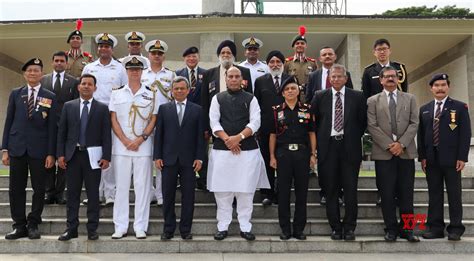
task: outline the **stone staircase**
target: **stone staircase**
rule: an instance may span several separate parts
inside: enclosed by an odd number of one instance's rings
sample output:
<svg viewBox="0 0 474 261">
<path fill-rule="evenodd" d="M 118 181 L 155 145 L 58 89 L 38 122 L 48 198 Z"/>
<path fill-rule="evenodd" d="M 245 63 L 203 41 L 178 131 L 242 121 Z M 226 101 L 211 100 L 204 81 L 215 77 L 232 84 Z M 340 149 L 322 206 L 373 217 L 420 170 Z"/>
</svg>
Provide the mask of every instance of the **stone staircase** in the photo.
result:
<svg viewBox="0 0 474 261">
<path fill-rule="evenodd" d="M 308 196 L 308 223 L 305 230 L 309 240 L 303 241 L 292 240 L 282 242 L 278 236 L 280 232 L 277 214 L 277 206 L 263 207 L 260 203 L 260 192 L 255 193 L 252 231 L 258 236 L 256 241 L 248 242 L 238 236 L 239 228 L 234 214 L 234 221 L 229 228 L 230 238 L 216 242 L 212 236 L 216 230 L 216 208 L 213 193 L 197 190 L 193 228 L 194 239 L 190 241 L 181 240 L 177 230 L 175 239 L 165 242 L 160 240 L 163 223 L 161 207 L 155 205 L 151 207 L 150 222 L 147 240 L 135 240 L 132 221 L 129 228 L 129 237 L 118 240 L 110 239 L 114 229 L 112 218 L 113 207 L 102 206 L 99 229 L 100 239 L 96 241 L 87 241 L 86 236 L 86 206 L 80 205 L 80 217 L 79 238 L 66 242 L 61 242 L 56 239 L 66 229 L 66 207 L 61 205 L 46 205 L 43 214 L 43 224 L 39 225 L 43 238 L 39 240 L 23 239 L 12 241 L 3 240 L 3 235 L 11 231 L 10 210 L 8 200 L 8 176 L 0 176 L 0 253 L 62 253 L 66 252 L 83 253 L 146 253 L 161 252 L 172 253 L 213 252 L 270 253 L 297 252 L 387 252 L 434 252 L 445 253 L 474 252 L 474 178 L 463 178 L 463 197 L 465 234 L 461 242 L 451 242 L 446 239 L 424 240 L 416 245 L 399 239 L 396 243 L 386 243 L 383 239 L 383 222 L 380 208 L 374 204 L 377 196 L 374 177 L 360 177 L 358 194 L 359 204 L 359 215 L 356 233 L 357 240 L 353 242 L 333 241 L 329 239 L 330 229 L 326 217 L 325 207 L 319 204 L 319 188 L 316 176 L 310 178 L 310 190 Z M 415 213 L 426 214 L 428 198 L 426 181 L 423 176 L 415 180 Z M 27 209 L 31 207 L 30 203 L 32 191 L 28 184 L 27 195 Z M 178 190 L 176 212 L 179 218 L 181 208 L 179 191 Z M 448 208 L 446 203 L 445 208 L 445 218 L 448 219 Z M 133 220 L 133 204 L 131 204 L 131 219 Z M 130 197 L 133 201 L 134 195 L 131 189 Z"/>
</svg>

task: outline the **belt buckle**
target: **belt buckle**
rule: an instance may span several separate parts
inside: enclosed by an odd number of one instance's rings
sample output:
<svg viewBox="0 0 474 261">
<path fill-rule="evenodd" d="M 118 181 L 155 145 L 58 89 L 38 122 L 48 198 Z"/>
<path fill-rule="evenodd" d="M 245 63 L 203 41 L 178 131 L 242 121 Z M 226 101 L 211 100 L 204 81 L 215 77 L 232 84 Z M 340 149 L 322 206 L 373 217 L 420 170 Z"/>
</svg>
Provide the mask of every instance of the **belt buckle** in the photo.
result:
<svg viewBox="0 0 474 261">
<path fill-rule="evenodd" d="M 334 136 L 334 139 L 337 141 L 343 140 L 343 135 L 338 135 Z"/>
<path fill-rule="evenodd" d="M 292 151 L 297 151 L 298 149 L 298 144 L 289 144 L 288 147 L 289 150 Z"/>
</svg>

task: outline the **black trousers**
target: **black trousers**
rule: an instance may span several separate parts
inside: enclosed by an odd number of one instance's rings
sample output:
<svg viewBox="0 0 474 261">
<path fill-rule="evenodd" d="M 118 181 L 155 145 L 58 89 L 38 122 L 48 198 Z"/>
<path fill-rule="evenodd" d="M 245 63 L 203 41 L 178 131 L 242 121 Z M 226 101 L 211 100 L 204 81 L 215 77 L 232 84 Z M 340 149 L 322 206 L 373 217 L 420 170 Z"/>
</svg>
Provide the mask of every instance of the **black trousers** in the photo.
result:
<svg viewBox="0 0 474 261">
<path fill-rule="evenodd" d="M 402 217 L 403 214 L 413 214 L 413 201 L 414 187 L 415 165 L 413 159 L 403 159 L 394 156 L 389 160 L 375 160 L 376 176 L 376 182 L 379 193 L 381 197 L 381 205 L 384 222 L 386 227 L 385 231 L 390 233 L 396 235 L 403 231 L 404 223 Z M 397 221 L 396 210 L 396 198 L 398 198 L 399 208 L 400 222 Z"/>
<path fill-rule="evenodd" d="M 26 154 L 20 157 L 10 157 L 9 195 L 11 215 L 14 222 L 13 225 L 13 229 L 26 229 L 26 226 L 36 228 L 42 221 L 41 216 L 44 205 L 45 185 L 45 181 L 44 177 L 46 172 L 45 163 L 45 159 L 33 159 Z M 31 211 L 26 218 L 26 191 L 28 175 L 29 172 L 33 191 Z"/>
<path fill-rule="evenodd" d="M 170 233 L 174 234 L 176 227 L 175 200 L 176 194 L 176 189 L 178 178 L 179 178 L 181 193 L 182 196 L 181 201 L 181 212 L 179 228 L 181 234 L 186 234 L 191 232 L 194 209 L 195 189 L 196 177 L 192 166 L 185 166 L 179 163 L 179 158 L 178 161 L 175 165 L 169 166 L 164 166 L 162 172 L 163 211 L 164 221 L 165 219 L 163 233 Z"/>
<path fill-rule="evenodd" d="M 308 148 L 302 149 L 295 151 L 291 151 L 281 148 L 277 148 L 276 156 L 277 160 L 277 179 L 279 191 L 278 192 L 278 210 L 279 224 L 283 233 L 291 235 L 291 221 L 290 223 L 291 214 L 290 203 L 292 182 L 294 183 L 295 199 L 295 209 L 293 217 L 293 234 L 301 234 L 305 227 L 307 219 L 307 195 L 308 191 L 310 151 Z"/>
<path fill-rule="evenodd" d="M 87 151 L 80 151 L 76 149 L 75 153 L 71 159 L 67 164 L 66 172 L 67 178 L 67 188 L 68 186 L 67 195 L 68 200 L 67 203 L 67 227 L 69 231 L 77 231 L 79 224 L 78 213 L 79 215 L 80 200 L 83 182 L 84 183 L 88 200 L 87 207 L 87 216 L 88 220 L 87 225 L 87 232 L 94 232 L 97 230 L 99 222 L 99 213 L 100 209 L 99 202 L 99 186 L 101 178 L 101 169 L 92 169 L 90 165 L 89 158 Z"/>
<path fill-rule="evenodd" d="M 319 175 L 323 182 L 327 196 L 326 210 L 329 223 L 333 231 L 342 232 L 344 230 L 348 231 L 350 230 L 355 231 L 358 213 L 357 198 L 357 193 L 358 177 L 360 166 L 360 162 L 355 162 L 349 161 L 344 146 L 344 140 L 337 140 L 330 138 L 328 153 L 324 161 L 318 161 L 318 167 Z M 341 223 L 339 202 L 338 198 L 342 187 L 345 198 L 345 215 Z"/>
<path fill-rule="evenodd" d="M 444 181 L 446 184 L 446 188 L 448 196 L 449 210 L 450 223 L 447 228 L 447 232 L 462 235 L 465 230 L 462 220 L 463 211 L 462 198 L 461 173 L 456 171 L 456 167 L 443 167 L 438 165 L 438 152 L 435 148 L 435 154 L 436 160 L 433 162 L 428 162 L 426 169 L 426 176 L 428 187 L 429 197 L 428 220 L 427 224 L 432 232 L 439 233 L 444 232 L 445 225 L 444 218 Z"/>
<path fill-rule="evenodd" d="M 64 170 L 55 165 L 51 169 L 47 169 L 46 178 L 46 196 L 50 198 L 62 198 L 66 185 L 66 175 Z"/>
<path fill-rule="evenodd" d="M 262 196 L 271 200 L 275 199 L 275 169 L 270 166 L 270 159 L 269 142 L 269 138 L 270 134 L 262 133 L 259 136 L 259 145 L 261 153 L 265 163 L 265 166 L 267 175 L 271 188 L 269 189 L 260 189 Z"/>
<path fill-rule="evenodd" d="M 207 180 L 208 159 L 209 146 L 210 145 L 206 143 L 206 147 L 203 160 L 201 169 L 198 171 L 199 175 L 199 178 L 195 180 L 199 185 L 205 188 L 206 188 Z"/>
</svg>

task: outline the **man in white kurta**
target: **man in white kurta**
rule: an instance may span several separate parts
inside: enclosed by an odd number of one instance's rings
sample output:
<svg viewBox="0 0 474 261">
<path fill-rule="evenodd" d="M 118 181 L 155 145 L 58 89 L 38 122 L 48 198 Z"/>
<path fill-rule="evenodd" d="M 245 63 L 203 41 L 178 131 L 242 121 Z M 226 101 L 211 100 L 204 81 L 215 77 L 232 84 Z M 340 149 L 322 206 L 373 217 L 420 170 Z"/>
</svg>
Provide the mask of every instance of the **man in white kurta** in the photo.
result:
<svg viewBox="0 0 474 261">
<path fill-rule="evenodd" d="M 156 92 L 141 83 L 142 70 L 146 67 L 146 60 L 136 54 L 125 58 L 123 62 L 130 82 L 123 87 L 113 91 L 109 107 L 113 131 L 112 142 L 112 161 L 116 182 L 116 199 L 113 211 L 113 221 L 116 229 L 111 239 L 119 239 L 127 234 L 129 222 L 129 195 L 132 176 L 135 196 L 134 230 L 137 239 L 145 239 L 148 227 L 150 206 L 149 202 L 152 182 L 152 154 L 153 140 L 149 137 L 154 130 L 158 108 L 156 101 Z"/>
<path fill-rule="evenodd" d="M 253 199 L 256 188 L 270 188 L 263 159 L 254 135 L 260 126 L 260 108 L 255 97 L 241 89 L 242 76 L 240 70 L 236 67 L 230 67 L 226 73 L 227 90 L 214 96 L 211 102 L 209 115 L 212 132 L 215 137 L 213 148 L 210 153 L 207 182 L 208 189 L 214 193 L 217 205 L 218 232 L 213 236 L 217 240 L 222 240 L 227 237 L 228 227 L 232 221 L 233 201 L 235 197 L 237 201 L 237 211 L 241 237 L 247 240 L 254 240 L 255 236 L 251 232 L 251 225 L 250 221 L 253 209 Z"/>
</svg>

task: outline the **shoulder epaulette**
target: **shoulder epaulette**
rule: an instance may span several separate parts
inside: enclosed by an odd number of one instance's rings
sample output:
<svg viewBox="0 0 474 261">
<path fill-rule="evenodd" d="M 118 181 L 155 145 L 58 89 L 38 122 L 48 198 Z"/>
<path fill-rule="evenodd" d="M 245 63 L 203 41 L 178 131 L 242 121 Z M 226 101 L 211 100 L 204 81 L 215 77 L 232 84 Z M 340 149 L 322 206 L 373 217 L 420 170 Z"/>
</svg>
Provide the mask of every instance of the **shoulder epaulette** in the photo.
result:
<svg viewBox="0 0 474 261">
<path fill-rule="evenodd" d="M 391 63 L 392 63 L 405 66 L 405 64 L 400 62 L 395 61 L 391 61 Z"/>
<path fill-rule="evenodd" d="M 164 69 L 169 71 L 174 72 L 174 71 L 166 67 L 164 67 Z"/>
<path fill-rule="evenodd" d="M 157 90 L 155 87 L 145 86 L 147 90 L 149 90 L 153 92 L 156 92 Z"/>
<path fill-rule="evenodd" d="M 370 64 L 364 68 L 369 68 L 375 66 L 376 64 L 377 63 L 374 63 Z"/>
<path fill-rule="evenodd" d="M 312 62 L 316 62 L 316 59 L 310 57 L 306 57 L 307 60 Z"/>
<path fill-rule="evenodd" d="M 282 107 L 282 104 L 273 106 L 272 107 L 273 110 L 277 110 Z"/>
<path fill-rule="evenodd" d="M 294 56 L 289 56 L 291 57 L 288 57 L 284 60 L 287 61 L 293 61 L 294 60 Z"/>
<path fill-rule="evenodd" d="M 124 86 L 123 84 L 122 86 L 118 87 L 112 88 L 113 91 L 122 89 Z"/>
</svg>

